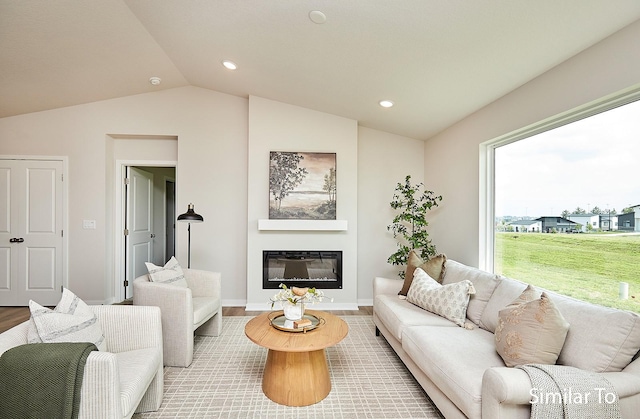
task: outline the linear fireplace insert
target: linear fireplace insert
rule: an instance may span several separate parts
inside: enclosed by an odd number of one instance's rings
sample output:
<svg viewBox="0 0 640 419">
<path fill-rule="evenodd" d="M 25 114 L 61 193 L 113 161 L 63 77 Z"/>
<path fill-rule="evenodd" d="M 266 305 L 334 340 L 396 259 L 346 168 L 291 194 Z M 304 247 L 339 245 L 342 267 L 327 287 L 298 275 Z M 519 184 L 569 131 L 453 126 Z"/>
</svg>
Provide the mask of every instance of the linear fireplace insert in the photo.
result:
<svg viewBox="0 0 640 419">
<path fill-rule="evenodd" d="M 315 287 L 321 289 L 342 289 L 342 251 L 332 251 L 264 250 L 263 255 L 263 289 L 277 289 L 282 282 L 289 287 L 293 286 L 300 287 Z"/>
</svg>

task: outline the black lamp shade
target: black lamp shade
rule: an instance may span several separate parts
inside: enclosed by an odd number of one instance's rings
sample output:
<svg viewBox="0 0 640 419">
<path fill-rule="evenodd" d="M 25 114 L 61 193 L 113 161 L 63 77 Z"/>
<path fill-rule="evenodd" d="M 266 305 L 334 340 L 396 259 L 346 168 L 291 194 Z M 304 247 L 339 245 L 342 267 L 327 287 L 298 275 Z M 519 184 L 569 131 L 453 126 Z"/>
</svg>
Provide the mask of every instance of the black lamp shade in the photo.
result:
<svg viewBox="0 0 640 419">
<path fill-rule="evenodd" d="M 188 204 L 188 211 L 185 213 L 178 216 L 177 220 L 179 221 L 192 223 L 196 223 L 203 222 L 204 220 L 202 216 L 196 213 L 195 213 L 193 204 Z"/>
</svg>

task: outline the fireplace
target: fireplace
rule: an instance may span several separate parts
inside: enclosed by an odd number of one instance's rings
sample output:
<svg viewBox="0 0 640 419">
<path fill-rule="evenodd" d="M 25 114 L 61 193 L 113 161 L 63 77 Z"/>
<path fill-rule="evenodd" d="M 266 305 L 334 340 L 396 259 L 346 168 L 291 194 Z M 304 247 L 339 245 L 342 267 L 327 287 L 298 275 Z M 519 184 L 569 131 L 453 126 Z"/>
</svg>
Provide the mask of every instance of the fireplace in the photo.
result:
<svg viewBox="0 0 640 419">
<path fill-rule="evenodd" d="M 263 289 L 277 289 L 282 282 L 289 287 L 293 286 L 300 287 L 315 287 L 321 289 L 342 289 L 342 251 L 334 251 L 264 250 L 263 255 Z"/>
</svg>

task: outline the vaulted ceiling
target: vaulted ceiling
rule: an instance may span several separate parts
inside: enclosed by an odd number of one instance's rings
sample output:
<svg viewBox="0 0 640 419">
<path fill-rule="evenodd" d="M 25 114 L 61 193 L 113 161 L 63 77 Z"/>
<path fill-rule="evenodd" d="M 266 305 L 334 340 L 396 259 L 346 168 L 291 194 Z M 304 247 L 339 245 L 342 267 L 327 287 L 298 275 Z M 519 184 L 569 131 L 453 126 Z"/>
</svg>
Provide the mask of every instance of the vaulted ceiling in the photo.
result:
<svg viewBox="0 0 640 419">
<path fill-rule="evenodd" d="M 0 117 L 10 116 L 189 85 L 244 97 L 254 95 L 358 120 L 361 125 L 418 139 L 426 139 L 640 18 L 640 0 L 627 0 L 205 0 L 0 0 Z M 223 59 L 235 62 L 239 68 L 232 72 L 221 65 Z M 396 105 L 386 110 L 377 103 L 386 98 Z M 156 86 L 149 84 L 150 77 L 161 77 L 162 83 Z"/>
</svg>

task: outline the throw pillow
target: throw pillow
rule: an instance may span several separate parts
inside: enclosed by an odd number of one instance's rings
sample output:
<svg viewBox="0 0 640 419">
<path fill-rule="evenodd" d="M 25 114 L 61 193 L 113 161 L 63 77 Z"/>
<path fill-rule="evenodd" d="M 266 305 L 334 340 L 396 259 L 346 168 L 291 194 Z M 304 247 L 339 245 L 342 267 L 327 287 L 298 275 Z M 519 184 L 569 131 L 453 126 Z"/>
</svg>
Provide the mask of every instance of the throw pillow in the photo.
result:
<svg viewBox="0 0 640 419">
<path fill-rule="evenodd" d="M 470 297 L 470 295 L 475 293 L 475 289 L 470 281 L 466 280 L 446 285 L 442 285 L 432 278 L 421 268 L 416 268 L 414 274 L 414 278 L 407 294 L 407 301 L 428 311 L 446 318 L 459 326 L 464 327 L 466 318 L 466 312 Z"/>
<path fill-rule="evenodd" d="M 515 301 L 503 309 L 499 311 L 495 337 L 496 349 L 508 367 L 532 363 L 543 364 L 555 364 L 564 343 L 570 326 L 545 292 L 540 293 L 529 285 Z"/>
<path fill-rule="evenodd" d="M 408 256 L 407 265 L 405 272 L 404 284 L 399 294 L 406 296 L 410 287 L 414 277 L 414 273 L 417 268 L 420 268 L 428 274 L 432 278 L 441 284 L 445 271 L 446 256 L 443 254 L 439 254 L 431 258 L 425 262 L 418 254 L 415 250 L 411 250 Z"/>
<path fill-rule="evenodd" d="M 31 316 L 30 320 L 31 324 L 28 333 L 28 343 L 71 342 L 89 342 L 95 344 L 100 351 L 106 351 L 107 345 L 101 326 L 96 316 L 90 307 L 70 290 L 63 288 L 63 293 L 60 301 L 56 307 L 52 310 L 30 300 L 29 305 Z"/>
<path fill-rule="evenodd" d="M 170 260 L 162 267 L 152 264 L 154 263 L 145 262 L 149 275 L 150 281 L 183 287 L 188 287 L 183 271 L 176 258 L 173 255 Z"/>
</svg>

